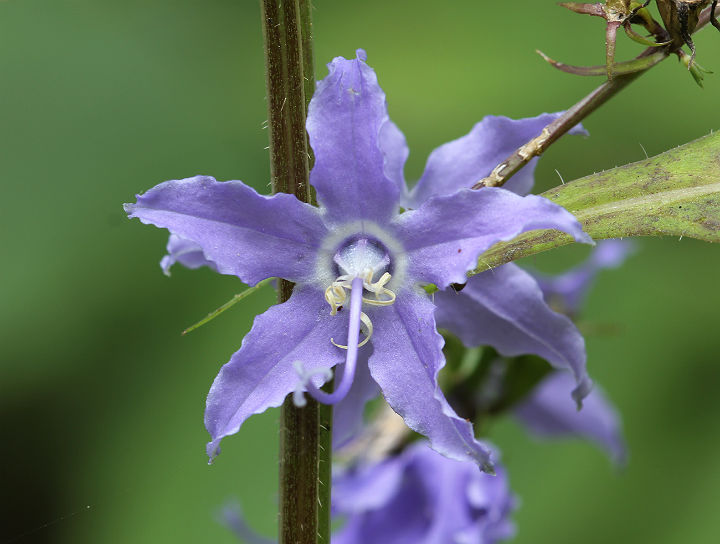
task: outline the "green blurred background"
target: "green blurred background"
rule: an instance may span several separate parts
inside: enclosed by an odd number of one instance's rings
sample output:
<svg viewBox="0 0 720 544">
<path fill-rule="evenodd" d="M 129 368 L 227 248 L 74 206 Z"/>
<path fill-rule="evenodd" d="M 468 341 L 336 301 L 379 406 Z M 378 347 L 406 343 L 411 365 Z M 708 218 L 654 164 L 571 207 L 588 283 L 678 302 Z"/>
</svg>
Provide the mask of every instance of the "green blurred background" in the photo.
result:
<svg viewBox="0 0 720 544">
<path fill-rule="evenodd" d="M 167 233 L 126 220 L 120 205 L 161 181 L 204 173 L 223 179 L 240 179 L 265 192 L 269 182 L 262 43 L 258 2 L 237 0 L 8 0 L 0 2 L 0 167 L 2 175 L 0 318 L 1 544 L 38 542 L 87 543 L 235 542 L 233 536 L 216 522 L 217 511 L 227 500 L 239 499 L 252 524 L 269 535 L 275 534 L 277 410 L 252 418 L 237 436 L 227 439 L 216 465 L 208 467 L 204 453 L 203 400 L 216 371 L 238 347 L 254 316 L 274 301 L 271 290 L 255 295 L 230 313 L 184 338 L 179 331 L 244 288 L 236 278 L 177 268 L 169 280 L 159 270 Z M 511 421 L 498 422 L 490 436 L 501 448 L 522 507 L 517 511 L 518 543 L 624 542 L 703 543 L 720 540 L 720 424 L 718 323 L 720 248 L 687 239 L 643 240 L 638 254 L 620 271 L 604 273 L 587 303 L 586 321 L 614 325 L 616 334 L 587 337 L 590 369 L 621 409 L 632 456 L 628 468 L 618 473 L 595 447 L 576 441 L 536 443 Z M 315 0 L 315 50 L 318 79 L 327 74 L 323 65 L 336 55 L 352 56 L 356 47 L 364 47 L 388 97 L 391 116 L 404 131 L 412 149 L 406 177 L 416 179 L 433 147 L 462 135 L 487 113 L 522 117 L 566 108 L 602 82 L 555 72 L 534 53 L 535 47 L 568 63 L 600 64 L 605 56 L 602 21 L 570 13 L 549 1 L 490 2 L 362 1 Z M 567 180 L 645 157 L 683 143 L 719 128 L 717 105 L 720 75 L 710 75 L 703 91 L 672 58 L 637 81 L 584 123 L 593 136 L 560 141 L 542 159 L 536 176 L 541 189 L 559 183 L 555 168 Z M 698 62 L 720 73 L 720 35 L 711 28 L 697 37 Z M 584 256 L 586 248 L 571 248 L 529 261 L 535 267 L 556 271 Z M 623 37 L 619 55 L 626 57 L 642 49 Z"/>
</svg>

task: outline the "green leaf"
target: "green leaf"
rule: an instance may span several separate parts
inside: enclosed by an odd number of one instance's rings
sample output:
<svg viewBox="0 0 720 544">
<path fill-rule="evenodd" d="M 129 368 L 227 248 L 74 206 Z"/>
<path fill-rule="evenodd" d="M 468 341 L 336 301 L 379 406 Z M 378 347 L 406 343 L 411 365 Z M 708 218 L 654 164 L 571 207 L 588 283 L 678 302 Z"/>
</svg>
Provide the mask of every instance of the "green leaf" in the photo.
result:
<svg viewBox="0 0 720 544">
<path fill-rule="evenodd" d="M 202 326 L 218 316 L 248 296 L 254 293 L 277 278 L 268 278 L 257 283 L 254 287 L 250 287 L 241 293 L 234 295 L 234 297 L 224 304 L 215 310 L 211 312 L 204 318 L 184 330 L 181 334 L 184 335 Z"/>
<path fill-rule="evenodd" d="M 588 234 L 595 240 L 636 236 L 666 236 L 689 237 L 711 242 L 720 242 L 720 133 L 716 133 L 671 150 L 652 158 L 588 176 L 546 191 L 543 196 L 564 207 L 576 216 Z M 572 239 L 569 235 L 553 230 L 537 230 L 526 233 L 508 242 L 498 243 L 480 256 L 477 268 L 471 275 L 514 260 L 571 243 Z"/>
</svg>

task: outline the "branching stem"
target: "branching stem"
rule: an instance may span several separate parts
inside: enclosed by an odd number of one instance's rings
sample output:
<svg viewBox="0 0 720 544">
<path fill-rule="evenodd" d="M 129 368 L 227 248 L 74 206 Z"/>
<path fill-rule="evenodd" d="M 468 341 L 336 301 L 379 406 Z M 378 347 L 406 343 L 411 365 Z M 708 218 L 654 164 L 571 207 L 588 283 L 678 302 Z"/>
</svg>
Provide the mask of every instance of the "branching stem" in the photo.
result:
<svg viewBox="0 0 720 544">
<path fill-rule="evenodd" d="M 508 180 L 531 160 L 541 155 L 545 150 L 562 136 L 645 72 L 675 52 L 672 48 L 668 47 L 658 51 L 657 47 L 650 47 L 636 58 L 652 57 L 644 69 L 633 73 L 617 76 L 603 84 L 570 108 L 566 112 L 544 128 L 539 136 L 531 140 L 519 148 L 497 166 L 493 170 L 487 177 L 474 184 L 472 188 L 477 189 L 485 187 L 499 187 L 505 184 Z M 714 6 L 702 11 L 695 33 L 710 22 L 710 13 Z M 716 13 L 720 13 L 720 8 L 716 8 Z"/>
</svg>

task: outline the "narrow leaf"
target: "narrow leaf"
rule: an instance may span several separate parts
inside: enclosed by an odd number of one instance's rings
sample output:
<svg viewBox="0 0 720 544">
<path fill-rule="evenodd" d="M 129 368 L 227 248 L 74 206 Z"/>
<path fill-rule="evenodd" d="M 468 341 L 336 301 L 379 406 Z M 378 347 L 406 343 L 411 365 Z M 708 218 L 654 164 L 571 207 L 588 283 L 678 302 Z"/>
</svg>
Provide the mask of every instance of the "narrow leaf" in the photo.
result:
<svg viewBox="0 0 720 544">
<path fill-rule="evenodd" d="M 666 236 L 689 237 L 715 243 L 720 242 L 720 133 L 716 133 L 645 160 L 588 176 L 546 191 L 543 196 L 564 207 L 576 216 L 587 233 L 595 240 L 633 236 Z M 524 234 L 508 242 L 498 243 L 480 256 L 477 268 L 471 275 L 514 260 L 571 243 L 572 237 L 554 230 L 536 230 Z"/>
<path fill-rule="evenodd" d="M 273 281 L 276 278 L 269 278 L 259 282 L 255 285 L 236 295 L 231 299 L 220 307 L 210 313 L 204 318 L 193 325 L 184 330 L 181 334 L 184 335 L 196 329 L 210 321 L 240 301 L 258 290 Z"/>
</svg>

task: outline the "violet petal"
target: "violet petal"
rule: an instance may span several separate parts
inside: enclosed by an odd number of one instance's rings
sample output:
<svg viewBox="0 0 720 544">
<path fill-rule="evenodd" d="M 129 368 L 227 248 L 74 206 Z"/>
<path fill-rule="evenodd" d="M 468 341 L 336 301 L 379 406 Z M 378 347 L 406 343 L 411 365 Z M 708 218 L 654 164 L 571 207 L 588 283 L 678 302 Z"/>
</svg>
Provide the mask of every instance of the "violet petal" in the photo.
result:
<svg viewBox="0 0 720 544">
<path fill-rule="evenodd" d="M 556 367 L 571 371 L 576 381 L 576 388 L 572 397 L 579 401 L 590 391 L 591 383 L 587 375 L 585 343 L 583 337 L 569 318 L 552 310 L 545 301 L 542 292 L 533 277 L 516 265 L 510 263 L 471 277 L 460 293 L 450 290 L 435 292 L 436 318 L 439 326 L 447 329 L 459 337 L 466 346 L 471 347 L 483 345 L 493 346 L 501 354 L 508 357 L 524 354 L 535 354 L 541 356 Z M 576 408 L 568 402 L 571 410 Z"/>
<path fill-rule="evenodd" d="M 575 217 L 565 209 L 544 198 L 534 195 L 522 197 L 503 189 L 485 188 L 480 190 L 463 189 L 453 195 L 436 197 L 427 201 L 418 209 L 403 213 L 397 220 L 398 236 L 407 251 L 410 264 L 410 273 L 419 280 L 432 283 L 443 289 L 452 283 L 465 283 L 466 273 L 478 266 L 478 256 L 497 242 L 510 240 L 523 232 L 539 229 L 555 229 L 569 233 L 579 242 L 593 243 Z"/>
<path fill-rule="evenodd" d="M 333 367 L 344 360 L 345 352 L 331 343 L 331 338 L 342 338 L 348 328 L 347 317 L 341 312 L 332 317 L 321 292 L 308 287 L 295 289 L 290 299 L 285 303 L 273 306 L 264 313 L 256 317 L 251 330 L 244 338 L 241 347 L 221 369 L 208 394 L 205 416 L 205 424 L 212 438 L 207 448 L 211 460 L 217 453 L 220 441 L 223 437 L 236 433 L 244 421 L 250 416 L 281 405 L 286 396 L 296 388 L 300 379 L 292 363 L 300 360 L 307 371 Z M 317 376 L 315 386 L 323 385 Z"/>
<path fill-rule="evenodd" d="M 341 530 L 333 535 L 332 544 L 360 544 L 371 543 L 394 544 L 480 544 L 493 544 L 512 535 L 513 527 L 510 516 L 515 507 L 515 500 L 509 488 L 505 471 L 499 465 L 497 476 L 482 474 L 474 463 L 449 459 L 430 449 L 426 442 L 416 442 L 399 454 L 378 464 L 366 465 L 357 470 L 339 474 L 334 480 L 333 501 L 340 493 L 342 500 L 336 503 L 335 513 L 345 515 L 348 521 Z M 374 496 L 380 496 L 383 500 L 375 501 Z"/>
<path fill-rule="evenodd" d="M 590 254 L 586 261 L 568 271 L 558 275 L 533 274 L 544 293 L 546 300 L 559 303 L 565 313 L 574 314 L 578 312 L 588 292 L 599 272 L 604 269 L 619 267 L 635 249 L 635 245 L 631 240 L 610 239 L 600 241 Z"/>
<path fill-rule="evenodd" d="M 179 263 L 190 269 L 195 269 L 206 266 L 217 272 L 217 266 L 211 261 L 207 260 L 200 246 L 192 241 L 173 234 L 170 234 L 167 246 L 168 254 L 162 258 L 160 265 L 165 275 L 170 276 L 170 269 L 175 263 Z"/>
<path fill-rule="evenodd" d="M 166 228 L 180 237 L 195 241 L 209 260 L 215 262 L 220 273 L 235 275 L 251 286 L 268 277 L 279 277 L 294 281 L 308 281 L 313 277 L 316 254 L 326 230 L 318 209 L 297 200 L 293 195 L 281 194 L 270 196 L 259 195 L 255 190 L 239 181 L 218 182 L 210 176 L 198 176 L 191 178 L 164 182 L 137 197 L 137 203 L 124 205 L 129 217 L 137 217 L 144 223 Z"/>
<path fill-rule="evenodd" d="M 384 508 L 397 492 L 403 481 L 403 473 L 406 466 L 401 457 L 393 457 L 378 463 L 373 463 L 351 468 L 334 475 L 332 491 L 332 506 L 334 512 L 346 514 L 360 513 L 364 511 Z"/>
<path fill-rule="evenodd" d="M 467 135 L 438 147 L 430 154 L 423 175 L 410 194 L 410 203 L 416 208 L 428 199 L 434 196 L 451 194 L 462 188 L 469 188 L 487 175 L 516 149 L 540 134 L 543 128 L 560 116 L 563 112 L 545 113 L 535 117 L 515 120 L 502 116 L 487 116 L 473 127 Z M 534 170 L 538 159 L 534 159 L 504 185 L 504 188 L 521 195 L 527 194 L 532 188 L 534 181 Z M 571 130 L 570 134 L 588 134 L 580 124 Z"/>
<path fill-rule="evenodd" d="M 383 131 L 383 126 L 389 121 L 384 93 L 378 84 L 374 70 L 365 63 L 365 53 L 358 49 L 357 58 L 349 60 L 337 56 L 328 66 L 330 74 L 319 82 L 309 106 L 307 128 L 316 161 L 310 175 L 310 182 L 316 189 L 319 203 L 326 209 L 327 218 L 331 223 L 357 219 L 368 219 L 382 222 L 390 218 L 397 208 L 400 195 L 400 187 L 385 176 L 385 158 L 381 149 L 380 136 L 382 129 L 383 141 L 397 142 L 391 127 Z"/>
<path fill-rule="evenodd" d="M 229 504 L 224 507 L 220 513 L 220 521 L 229 529 L 245 544 L 276 544 L 278 541 L 263 536 L 256 532 L 247 522 L 240 506 L 235 504 Z"/>
<path fill-rule="evenodd" d="M 359 348 L 357 366 L 353 383 L 348 393 L 344 399 L 335 405 L 333 415 L 333 448 L 339 448 L 358 433 L 363 425 L 364 408 L 367 402 L 378 396 L 380 392 L 378 385 L 371 377 L 368 366 L 368 359 L 372 351 L 371 344 Z M 336 383 L 341 379 L 345 364 L 337 366 Z"/>
<path fill-rule="evenodd" d="M 616 464 L 622 465 L 626 462 L 627 450 L 623 437 L 620 418 L 615 408 L 600 388 L 596 386 L 584 402 L 583 410 L 578 411 L 561 400 L 573 386 L 572 376 L 563 372 L 554 372 L 544 379 L 535 389 L 530 396 L 515 409 L 514 414 L 531 432 L 542 437 L 578 436 L 594 441 L 604 449 Z"/>
<path fill-rule="evenodd" d="M 437 376 L 445 361 L 442 351 L 444 340 L 436 330 L 433 314 L 434 306 L 425 295 L 408 290 L 398 295 L 395 304 L 373 311 L 370 316 L 375 326 L 373 339 L 374 351 L 369 361 L 371 375 L 380 387 L 389 405 L 400 415 L 411 429 L 426 436 L 435 450 L 452 459 L 477 462 L 486 472 L 491 470 L 491 453 L 488 447 L 475 439 L 471 423 L 459 417 L 449 405 L 437 384 Z"/>
<path fill-rule="evenodd" d="M 405 137 L 396 124 L 389 120 L 382 125 L 379 135 L 379 145 L 382 151 L 384 159 L 384 173 L 387 178 L 398 186 L 401 196 L 401 201 L 405 203 L 408 199 L 408 191 L 406 182 L 404 176 L 404 166 L 409 154 L 409 149 Z"/>
</svg>

